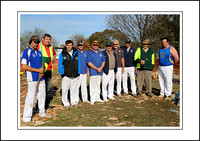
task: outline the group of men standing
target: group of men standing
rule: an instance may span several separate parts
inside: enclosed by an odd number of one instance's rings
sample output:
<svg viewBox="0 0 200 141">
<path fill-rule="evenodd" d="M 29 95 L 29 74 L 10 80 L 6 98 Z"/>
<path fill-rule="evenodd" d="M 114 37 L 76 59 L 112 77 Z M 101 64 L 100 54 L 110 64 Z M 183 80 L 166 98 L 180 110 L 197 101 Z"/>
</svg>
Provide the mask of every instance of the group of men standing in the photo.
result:
<svg viewBox="0 0 200 141">
<path fill-rule="evenodd" d="M 152 85 L 152 72 L 154 65 L 154 52 L 149 46 L 149 40 L 145 39 L 142 43 L 144 47 L 138 47 L 137 50 L 130 46 L 132 40 L 128 39 L 125 42 L 125 47 L 119 48 L 119 41 L 117 40 L 113 41 L 113 43 L 109 42 L 106 43 L 106 48 L 103 52 L 99 50 L 99 43 L 97 40 L 93 41 L 91 50 L 87 52 L 84 49 L 83 41 L 77 42 L 78 48 L 73 47 L 73 41 L 69 40 L 65 41 L 65 46 L 59 56 L 58 67 L 59 72 L 62 78 L 62 103 L 66 109 L 73 107 L 77 108 L 80 107 L 79 102 L 79 89 L 81 85 L 81 91 L 82 101 L 94 105 L 95 102 L 106 102 L 114 99 L 114 83 L 115 77 L 117 83 L 116 92 L 119 97 L 122 97 L 121 92 L 122 91 L 121 84 L 123 80 L 123 88 L 124 94 L 128 94 L 127 78 L 130 77 L 131 90 L 131 94 L 135 96 L 141 96 L 144 81 L 147 92 L 147 95 L 151 97 Z M 22 59 L 22 65 L 26 72 L 28 84 L 28 93 L 26 98 L 23 118 L 23 122 L 31 122 L 32 110 L 36 94 L 38 98 L 39 116 L 50 118 L 50 115 L 46 114 L 44 110 L 48 108 L 48 105 L 45 106 L 45 100 L 47 104 L 49 102 L 44 99 L 46 98 L 50 87 L 50 81 L 53 69 L 52 65 L 55 55 L 54 47 L 50 45 L 51 37 L 49 34 L 46 33 L 41 44 L 38 37 L 34 35 L 30 39 L 28 48 L 23 52 Z M 162 42 L 163 46 L 159 52 L 159 60 L 160 64 L 158 72 L 161 90 L 160 91 L 160 97 L 166 96 L 169 97 L 172 92 L 172 82 L 173 64 L 179 62 L 178 54 L 175 48 L 169 45 L 169 40 L 163 37 Z M 42 67 L 42 56 L 51 57 L 51 64 L 45 64 L 44 70 Z M 88 100 L 87 83 L 88 76 L 89 78 L 90 101 Z M 38 78 L 41 78 L 39 85 L 39 93 L 36 92 L 36 86 Z M 102 100 L 100 97 L 100 84 L 102 81 Z M 137 69 L 137 89 L 136 91 L 135 74 Z M 70 96 L 70 101 L 67 99 Z M 70 94 L 68 92 L 70 89 Z"/>
</svg>

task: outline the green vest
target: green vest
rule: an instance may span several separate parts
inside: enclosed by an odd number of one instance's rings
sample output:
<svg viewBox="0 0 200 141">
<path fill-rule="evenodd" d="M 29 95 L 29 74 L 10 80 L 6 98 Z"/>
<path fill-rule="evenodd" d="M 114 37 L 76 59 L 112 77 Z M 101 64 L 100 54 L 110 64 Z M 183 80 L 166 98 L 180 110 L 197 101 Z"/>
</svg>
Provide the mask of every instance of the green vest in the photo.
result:
<svg viewBox="0 0 200 141">
<path fill-rule="evenodd" d="M 43 57 L 48 57 L 45 47 L 42 43 L 41 41 L 40 46 L 39 50 L 42 52 Z M 51 59 L 52 69 L 51 69 L 53 73 L 53 62 L 52 64 L 53 60 L 53 46 L 52 45 L 49 47 Z M 48 65 L 45 61 L 44 66 L 44 72 L 48 71 L 47 70 Z"/>
<path fill-rule="evenodd" d="M 154 56 L 155 58 L 153 50 L 149 47 L 148 48 L 146 52 L 143 48 L 144 47 L 138 47 L 138 49 L 137 49 L 135 54 L 134 59 L 137 63 L 137 68 L 143 70 L 153 70 L 154 64 Z M 140 64 L 140 60 L 144 60 L 145 62 L 145 64 L 143 65 Z"/>
</svg>

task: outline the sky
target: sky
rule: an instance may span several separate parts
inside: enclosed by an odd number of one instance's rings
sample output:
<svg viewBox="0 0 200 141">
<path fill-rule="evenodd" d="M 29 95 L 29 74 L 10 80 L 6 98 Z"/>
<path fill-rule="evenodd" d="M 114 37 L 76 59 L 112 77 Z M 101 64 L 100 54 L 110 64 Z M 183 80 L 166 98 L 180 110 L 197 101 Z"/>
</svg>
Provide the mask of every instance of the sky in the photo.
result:
<svg viewBox="0 0 200 141">
<path fill-rule="evenodd" d="M 54 37 L 59 41 L 59 45 L 64 44 L 65 41 L 69 39 L 71 35 L 77 34 L 81 34 L 85 36 L 87 38 L 91 35 L 96 32 L 101 32 L 105 30 L 107 28 L 105 24 L 105 19 L 107 15 L 105 14 L 21 14 L 20 17 L 20 34 L 24 33 L 25 30 L 29 30 L 33 31 L 36 26 L 45 31 Z"/>
</svg>

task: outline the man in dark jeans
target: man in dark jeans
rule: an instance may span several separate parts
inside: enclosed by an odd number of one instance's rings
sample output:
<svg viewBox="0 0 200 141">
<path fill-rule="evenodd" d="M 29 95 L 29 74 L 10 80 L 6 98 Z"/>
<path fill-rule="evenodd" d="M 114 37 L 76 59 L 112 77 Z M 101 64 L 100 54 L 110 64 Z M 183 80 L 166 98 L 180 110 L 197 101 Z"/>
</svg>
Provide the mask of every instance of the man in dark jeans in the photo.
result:
<svg viewBox="0 0 200 141">
<path fill-rule="evenodd" d="M 43 39 L 38 46 L 38 48 L 37 49 L 41 51 L 44 58 L 45 57 L 51 57 L 51 62 L 49 64 L 45 63 L 44 66 L 44 73 L 45 81 L 46 93 L 45 108 L 46 110 L 49 106 L 50 102 L 49 97 L 50 97 L 49 93 L 50 87 L 50 82 L 52 77 L 53 67 L 53 62 L 56 56 L 56 53 L 53 47 L 50 43 L 51 43 L 51 35 L 49 34 L 45 34 L 43 37 Z M 37 107 L 37 103 L 36 106 L 36 112 L 38 108 Z"/>
</svg>

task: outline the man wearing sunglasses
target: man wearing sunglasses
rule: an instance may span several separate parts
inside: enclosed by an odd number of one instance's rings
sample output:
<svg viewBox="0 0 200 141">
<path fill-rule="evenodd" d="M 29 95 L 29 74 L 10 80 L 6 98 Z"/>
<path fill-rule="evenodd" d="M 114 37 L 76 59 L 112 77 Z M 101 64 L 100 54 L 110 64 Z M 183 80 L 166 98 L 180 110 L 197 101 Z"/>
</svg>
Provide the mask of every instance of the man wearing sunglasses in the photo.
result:
<svg viewBox="0 0 200 141">
<path fill-rule="evenodd" d="M 123 84 L 124 94 L 128 94 L 127 79 L 129 73 L 129 75 L 131 84 L 131 88 L 132 94 L 136 96 L 136 91 L 135 76 L 135 71 L 136 63 L 134 61 L 135 50 L 134 48 L 130 46 L 131 42 L 130 38 L 129 40 L 128 38 L 125 42 L 125 47 L 121 49 L 124 51 L 124 52 L 125 68 L 123 76 Z"/>
<path fill-rule="evenodd" d="M 118 71 L 116 72 L 117 88 L 117 94 L 120 98 L 121 96 L 121 85 L 122 75 L 124 72 L 124 53 L 122 49 L 119 49 L 119 41 L 117 40 L 116 39 L 113 43 L 113 48 L 116 55 L 117 63 Z"/>
<path fill-rule="evenodd" d="M 89 67 L 90 79 L 90 97 L 91 105 L 94 105 L 95 102 L 104 102 L 104 101 L 100 99 L 100 88 L 101 76 L 103 73 L 103 71 L 102 70 L 105 64 L 105 58 L 102 52 L 98 49 L 99 45 L 98 41 L 94 40 L 92 44 L 92 48 L 87 54 L 87 62 Z"/>
<path fill-rule="evenodd" d="M 32 114 L 35 101 L 35 96 L 37 95 L 39 111 L 39 115 L 40 117 L 51 118 L 51 115 L 45 113 L 45 99 L 46 95 L 45 90 L 45 86 L 44 75 L 42 65 L 42 54 L 37 48 L 37 47 L 40 42 L 39 37 L 35 35 L 33 35 L 30 40 L 29 42 L 29 46 L 25 49 L 22 55 L 21 61 L 22 63 L 22 67 L 26 72 L 26 76 L 28 84 L 28 91 L 25 102 L 23 117 L 23 121 L 27 123 L 32 121 L 31 120 Z M 40 77 L 41 79 L 39 85 L 39 91 L 40 92 L 36 93 L 37 82 Z"/>
</svg>

